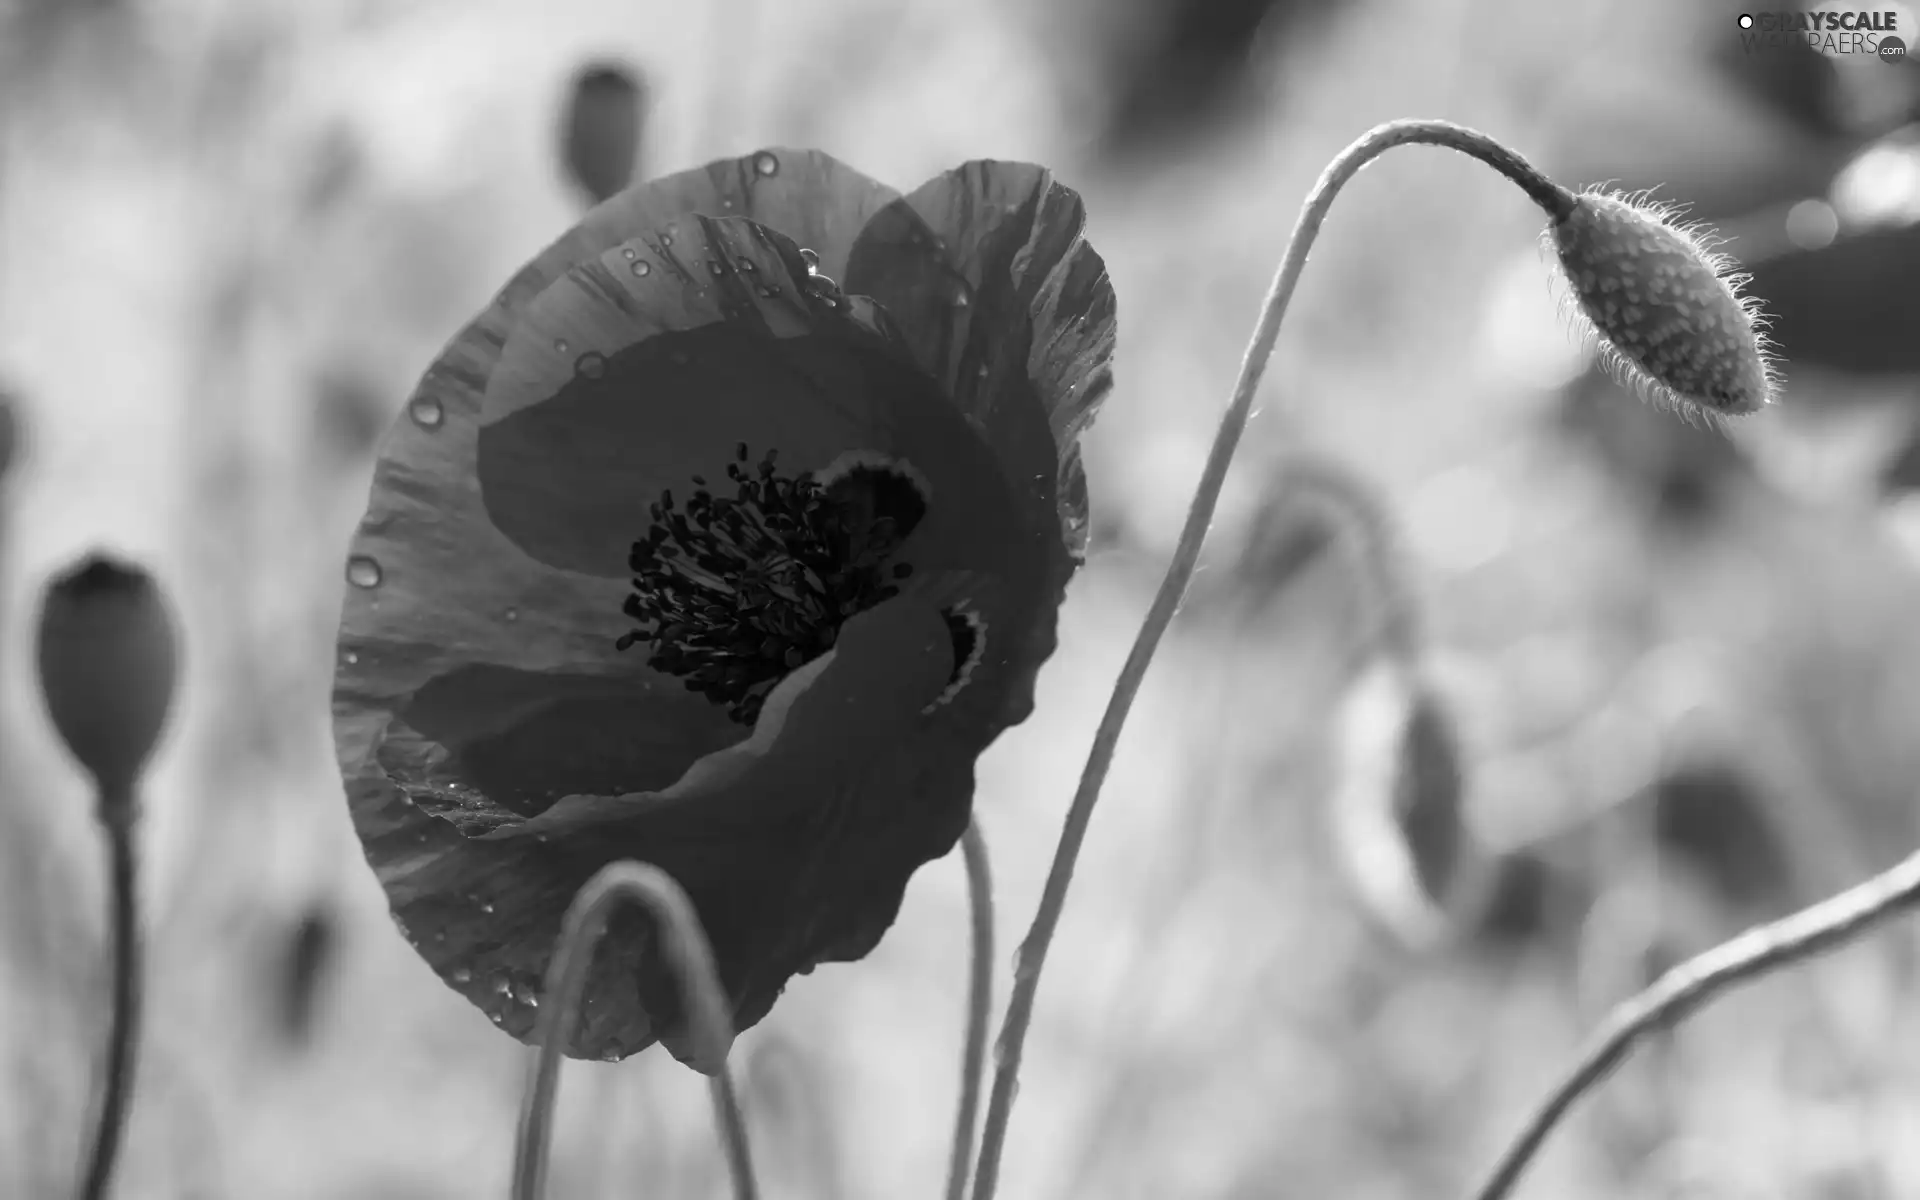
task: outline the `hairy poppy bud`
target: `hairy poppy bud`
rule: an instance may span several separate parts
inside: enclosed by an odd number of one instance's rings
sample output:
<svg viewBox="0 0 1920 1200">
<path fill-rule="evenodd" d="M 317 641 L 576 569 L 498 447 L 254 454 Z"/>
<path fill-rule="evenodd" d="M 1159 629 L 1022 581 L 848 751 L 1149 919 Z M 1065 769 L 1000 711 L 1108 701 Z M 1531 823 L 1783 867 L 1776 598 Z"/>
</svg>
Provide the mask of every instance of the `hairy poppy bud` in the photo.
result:
<svg viewBox="0 0 1920 1200">
<path fill-rule="evenodd" d="M 1589 192 L 1575 196 L 1574 204 L 1548 231 L 1578 310 L 1593 325 L 1609 370 L 1647 396 L 1689 414 L 1735 416 L 1753 413 L 1770 402 L 1777 383 L 1756 303 L 1739 293 L 1746 280 L 1725 255 L 1716 254 L 1698 229 L 1678 222 L 1673 211 L 1640 198 Z"/>
<path fill-rule="evenodd" d="M 165 601 L 147 572 L 96 553 L 51 583 L 45 597 L 39 622 L 38 653 L 41 687 L 53 725 L 77 762 L 97 780 L 105 806 L 125 805 L 164 724 L 171 703 L 176 671 L 175 637 Z M 130 813 L 108 810 L 103 816 L 124 818 Z"/>
</svg>

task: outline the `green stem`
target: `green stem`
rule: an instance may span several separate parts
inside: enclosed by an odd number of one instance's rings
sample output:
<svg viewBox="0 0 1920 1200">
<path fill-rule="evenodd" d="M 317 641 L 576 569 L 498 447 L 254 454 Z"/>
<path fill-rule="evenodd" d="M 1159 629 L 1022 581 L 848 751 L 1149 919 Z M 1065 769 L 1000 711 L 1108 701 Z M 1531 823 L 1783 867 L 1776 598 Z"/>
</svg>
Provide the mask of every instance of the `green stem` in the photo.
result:
<svg viewBox="0 0 1920 1200">
<path fill-rule="evenodd" d="M 687 1016 L 702 1061 L 717 1064 L 710 1090 L 737 1200 L 756 1200 L 757 1193 L 743 1115 L 725 1061 L 734 1037 L 727 997 L 719 982 L 711 948 L 690 900 L 672 877 L 653 865 L 627 860 L 605 866 L 578 891 L 565 916 L 558 944 L 547 971 L 538 1032 L 538 1047 L 528 1081 L 517 1136 L 512 1188 L 513 1200 L 538 1200 L 544 1192 L 560 1066 L 567 1046 L 572 1040 L 594 950 L 616 902 L 633 898 L 651 910 L 662 931 L 667 958 L 677 970 L 684 990 Z"/>
<path fill-rule="evenodd" d="M 1374 128 L 1349 146 L 1324 171 L 1304 205 L 1264 305 L 1166 575 L 1121 672 L 1093 740 L 1085 770 L 1069 810 L 1036 914 L 1018 955 L 1013 984 L 996 1056 L 997 1062 L 975 1179 L 974 1200 L 991 1200 L 995 1192 L 1026 1034 L 1031 1022 L 1044 959 L 1059 922 L 1076 861 L 1124 724 L 1154 655 L 1186 592 L 1285 314 L 1312 245 L 1335 197 L 1362 167 L 1389 148 L 1416 143 L 1440 145 L 1463 152 L 1495 168 L 1556 219 L 1573 210 L 1574 196 L 1542 175 L 1517 154 L 1477 131 L 1440 121 L 1397 121 Z"/>
<path fill-rule="evenodd" d="M 961 1066 L 961 1090 L 955 1126 L 946 1200 L 965 1200 L 984 1079 L 993 983 L 993 915 L 990 866 L 985 842 L 976 821 L 969 824 L 963 836 L 962 845 L 969 888 L 971 937 L 968 1016 Z"/>
<path fill-rule="evenodd" d="M 124 1136 L 134 1086 L 141 1013 L 141 953 L 137 891 L 137 857 L 134 833 L 134 805 L 130 796 L 101 794 L 102 824 L 109 844 L 110 934 L 112 942 L 112 1009 L 105 1067 L 104 1089 L 79 1196 L 84 1200 L 100 1200 L 107 1195 Z"/>
</svg>

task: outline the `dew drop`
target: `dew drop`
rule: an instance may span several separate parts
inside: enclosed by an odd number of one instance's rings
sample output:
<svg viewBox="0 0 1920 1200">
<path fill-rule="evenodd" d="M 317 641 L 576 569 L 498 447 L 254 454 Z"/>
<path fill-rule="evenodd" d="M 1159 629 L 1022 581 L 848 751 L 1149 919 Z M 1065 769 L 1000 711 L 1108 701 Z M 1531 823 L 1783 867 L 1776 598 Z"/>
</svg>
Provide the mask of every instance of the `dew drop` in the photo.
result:
<svg viewBox="0 0 1920 1200">
<path fill-rule="evenodd" d="M 437 398 L 429 396 L 421 396 L 413 399 L 408 406 L 409 416 L 419 426 L 430 429 L 439 427 L 444 419 L 444 408 Z"/>
<path fill-rule="evenodd" d="M 529 992 L 524 997 L 524 1002 L 527 1007 L 532 1008 L 539 1008 L 539 997 Z"/>
<path fill-rule="evenodd" d="M 564 354 L 568 352 L 570 348 L 569 343 L 564 339 L 556 339 L 553 344 L 554 350 L 558 353 Z"/>
<path fill-rule="evenodd" d="M 622 249 L 622 255 L 625 260 L 632 262 L 636 260 L 638 256 L 638 251 L 630 247 L 627 247 Z"/>
<path fill-rule="evenodd" d="M 346 577 L 349 583 L 359 588 L 370 589 L 378 586 L 382 582 L 383 574 L 381 567 L 372 557 L 357 555 L 349 559 L 346 568 Z"/>
<path fill-rule="evenodd" d="M 780 296 L 781 292 L 779 288 L 767 285 L 763 285 L 758 288 L 758 294 L 764 298 L 776 298 Z"/>
<path fill-rule="evenodd" d="M 517 608 L 509 607 L 504 614 L 504 619 L 509 622 L 514 622 L 518 620 L 519 614 Z"/>
<path fill-rule="evenodd" d="M 660 234 L 659 240 L 661 247 L 671 247 L 673 244 L 673 236 L 670 230 Z"/>
<path fill-rule="evenodd" d="M 344 662 L 348 665 L 354 665 L 358 663 L 359 657 L 356 652 L 350 651 L 346 651 L 342 656 Z"/>
<path fill-rule="evenodd" d="M 589 351 L 579 356 L 575 362 L 575 374 L 588 379 L 599 379 L 605 374 L 606 360 L 604 355 L 596 351 Z"/>
<path fill-rule="evenodd" d="M 741 272 L 748 274 L 753 274 L 757 273 L 757 267 L 751 258 L 744 256 L 738 256 L 736 259 L 736 264 Z"/>
<path fill-rule="evenodd" d="M 513 988 L 512 980 L 509 976 L 502 974 L 494 979 L 491 984 L 491 990 L 497 994 L 504 996 L 511 996 Z"/>
<path fill-rule="evenodd" d="M 483 901 L 478 906 L 481 913 L 489 915 L 495 913 L 495 905 L 490 901 Z"/>
<path fill-rule="evenodd" d="M 809 275 L 817 275 L 821 257 L 815 251 L 805 248 L 800 248 L 799 253 Z"/>
<path fill-rule="evenodd" d="M 778 158 L 770 151 L 763 150 L 753 155 L 752 161 L 755 172 L 762 177 L 771 177 L 778 173 L 780 165 Z"/>
<path fill-rule="evenodd" d="M 461 985 L 471 982 L 472 974 L 468 968 L 462 967 L 452 971 L 449 977 L 453 983 Z"/>
<path fill-rule="evenodd" d="M 644 277 L 650 274 L 652 270 L 652 266 L 647 260 L 641 259 L 633 263 L 630 269 L 632 274 L 638 277 Z"/>
<path fill-rule="evenodd" d="M 711 275 L 715 277 L 720 277 L 724 272 L 723 264 L 717 259 L 713 259 L 708 261 L 708 267 Z"/>
<path fill-rule="evenodd" d="M 953 306 L 962 309 L 970 307 L 971 300 L 970 289 L 965 283 L 958 283 L 955 288 L 952 300 Z"/>
</svg>

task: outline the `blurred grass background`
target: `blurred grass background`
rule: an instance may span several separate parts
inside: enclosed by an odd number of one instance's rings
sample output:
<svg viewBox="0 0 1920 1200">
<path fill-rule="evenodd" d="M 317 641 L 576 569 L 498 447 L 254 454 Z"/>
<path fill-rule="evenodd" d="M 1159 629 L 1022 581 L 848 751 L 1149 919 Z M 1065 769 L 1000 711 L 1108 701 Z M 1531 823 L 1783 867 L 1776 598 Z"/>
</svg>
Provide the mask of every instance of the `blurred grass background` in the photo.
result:
<svg viewBox="0 0 1920 1200">
<path fill-rule="evenodd" d="M 1728 5 L 1635 0 L 1352 0 L 1346 3 L 652 0 L 10 0 L 0 6 L 0 384 L 17 399 L 21 445 L 6 490 L 0 738 L 0 1196 L 61 1196 L 75 1167 L 104 1006 L 100 863 L 84 785 L 46 728 L 30 674 L 32 605 L 48 574 L 98 542 L 147 562 L 181 608 L 188 675 L 146 798 L 151 1007 L 121 1197 L 418 1200 L 503 1194 L 525 1052 L 435 979 L 395 931 L 353 836 L 333 765 L 327 709 L 343 545 L 364 507 L 374 444 L 441 343 L 580 210 L 555 150 L 570 80 L 589 62 L 624 63 L 646 83 L 638 171 L 651 176 L 768 145 L 815 145 L 902 189 L 973 156 L 1039 160 L 1082 193 L 1122 306 L 1117 388 L 1087 444 L 1098 526 L 1034 715 L 982 761 L 978 813 L 994 853 L 1004 947 L 1023 934 L 1099 710 L 1161 570 L 1296 207 L 1327 159 L 1369 126 L 1397 116 L 1446 116 L 1501 136 L 1565 183 L 1656 184 L 1739 236 L 1793 355 L 1788 404 L 1721 438 L 1636 407 L 1592 369 L 1557 315 L 1535 214 L 1513 188 L 1456 154 L 1403 150 L 1364 173 L 1338 204 L 1304 280 L 1194 595 L 1130 724 L 1043 987 L 1002 1188 L 1009 1197 L 1377 1199 L 1460 1195 L 1607 1008 L 1682 956 L 1888 864 L 1914 844 L 1920 673 L 1912 332 L 1920 185 L 1910 69 L 1740 53 Z M 1531 1196 L 1866 1199 L 1920 1196 L 1920 1030 L 1911 1001 L 1912 936 L 1903 930 L 1727 1000 L 1634 1061 L 1553 1142 L 1524 1187 Z M 737 1051 L 768 1197 L 931 1196 L 944 1168 L 962 1021 L 966 904 L 958 859 L 923 870 L 893 933 L 867 962 L 803 977 Z M 1297 455 L 1347 462 L 1391 511 L 1468 765 L 1457 895 L 1413 922 L 1350 813 L 1388 805 L 1362 579 L 1319 524 L 1271 489 Z M 698 1077 L 655 1054 L 566 1068 L 551 1195 L 720 1197 L 725 1185 Z"/>
</svg>

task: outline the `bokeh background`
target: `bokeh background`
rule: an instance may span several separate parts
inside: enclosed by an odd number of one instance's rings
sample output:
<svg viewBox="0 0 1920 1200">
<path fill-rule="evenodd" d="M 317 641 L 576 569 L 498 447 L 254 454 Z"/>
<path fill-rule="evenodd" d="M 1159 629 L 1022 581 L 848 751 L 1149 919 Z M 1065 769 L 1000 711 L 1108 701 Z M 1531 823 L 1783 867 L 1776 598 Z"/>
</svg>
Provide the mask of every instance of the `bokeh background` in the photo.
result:
<svg viewBox="0 0 1920 1200">
<path fill-rule="evenodd" d="M 332 760 L 327 704 L 345 540 L 364 508 L 375 443 L 440 345 L 586 203 L 564 149 L 580 73 L 604 65 L 574 137 L 650 176 L 771 145 L 815 145 L 903 189 L 969 157 L 1034 159 L 1081 191 L 1120 300 L 1118 384 L 1087 444 L 1097 528 L 1033 716 L 982 761 L 978 813 L 995 857 L 1003 987 L 1100 708 L 1163 566 L 1293 214 L 1325 161 L 1364 129 L 1395 116 L 1444 116 L 1494 132 L 1565 183 L 1654 186 L 1730 234 L 1789 356 L 1786 403 L 1723 435 L 1640 406 L 1600 375 L 1557 311 L 1536 211 L 1494 174 L 1444 150 L 1397 150 L 1347 189 L 1308 268 L 1194 592 L 1133 716 L 1043 986 L 1003 1182 L 1006 1197 L 1376 1200 L 1461 1195 L 1608 1008 L 1683 956 L 1888 865 L 1920 840 L 1920 575 L 1920 68 L 1745 50 L 1721 0 L 1045 0 L 5 0 L 0 3 L 0 386 L 12 399 L 0 574 L 0 1196 L 63 1196 L 76 1163 L 105 1010 L 102 857 L 83 780 L 47 728 L 31 672 L 33 607 L 48 576 L 96 545 L 147 563 L 176 600 L 188 655 L 176 716 L 146 788 L 151 1017 L 121 1197 L 422 1200 L 503 1194 L 526 1052 L 435 978 L 394 929 L 353 837 Z M 1920 1030 L 1910 929 L 1903 927 L 1731 998 L 1649 1048 L 1575 1115 L 1522 1186 L 1525 1196 L 1872 1200 L 1920 1195 Z M 894 932 L 868 961 L 803 977 L 736 1053 L 767 1196 L 843 1200 L 937 1195 L 956 1090 L 967 906 L 957 858 L 921 871 Z M 552 1195 L 721 1197 L 726 1186 L 699 1077 L 656 1054 L 566 1068 Z M 1426 647 L 1418 689 L 1379 650 L 1383 602 L 1417 604 Z"/>
</svg>

